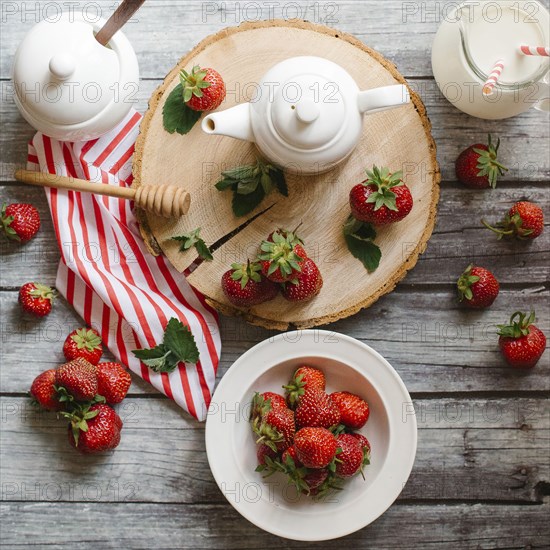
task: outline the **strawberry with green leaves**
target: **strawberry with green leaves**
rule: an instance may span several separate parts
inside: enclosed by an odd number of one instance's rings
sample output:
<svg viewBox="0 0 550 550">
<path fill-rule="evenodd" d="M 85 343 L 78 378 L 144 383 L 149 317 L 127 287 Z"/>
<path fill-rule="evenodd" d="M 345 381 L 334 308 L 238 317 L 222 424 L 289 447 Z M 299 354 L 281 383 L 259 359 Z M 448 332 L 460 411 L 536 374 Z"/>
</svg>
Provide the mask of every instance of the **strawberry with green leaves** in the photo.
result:
<svg viewBox="0 0 550 550">
<path fill-rule="evenodd" d="M 336 475 L 341 478 L 347 478 L 352 477 L 362 470 L 364 456 L 360 441 L 350 434 L 340 434 L 336 437 L 338 447 L 340 451 L 337 456 L 336 463 Z"/>
<path fill-rule="evenodd" d="M 120 364 L 115 362 L 103 362 L 96 365 L 96 373 L 98 385 L 97 393 L 105 398 L 107 404 L 116 404 L 121 402 L 126 396 L 131 385 L 131 377 L 127 369 Z"/>
<path fill-rule="evenodd" d="M 79 357 L 62 365 L 56 369 L 56 374 L 55 383 L 57 387 L 63 387 L 70 396 L 78 401 L 91 401 L 98 393 L 98 384 L 96 371 L 96 367 L 84 359 Z"/>
<path fill-rule="evenodd" d="M 484 226 L 497 234 L 499 240 L 505 237 L 514 237 L 521 240 L 530 239 L 534 239 L 541 235 L 544 229 L 544 215 L 542 209 L 537 204 L 527 201 L 521 201 L 514 204 L 508 213 L 504 216 L 503 220 L 494 227 L 483 220 L 481 220 Z"/>
<path fill-rule="evenodd" d="M 491 306 L 499 293 L 499 283 L 493 274 L 488 269 L 470 264 L 456 282 L 460 301 L 470 308 L 479 309 Z"/>
<path fill-rule="evenodd" d="M 353 217 L 359 221 L 380 226 L 397 222 L 405 218 L 413 208 L 413 198 L 407 185 L 403 182 L 401 170 L 392 174 L 387 167 L 378 168 L 374 165 L 372 171 L 366 170 L 367 180 L 351 188 L 349 199 Z"/>
<path fill-rule="evenodd" d="M 63 346 L 63 354 L 68 361 L 81 357 L 85 359 L 89 362 L 95 365 L 99 362 L 103 352 L 102 342 L 99 334 L 96 330 L 89 328 L 80 328 L 71 332 L 67 337 Z"/>
<path fill-rule="evenodd" d="M 51 311 L 54 298 L 54 291 L 49 287 L 40 283 L 30 282 L 25 284 L 20 288 L 18 298 L 20 304 L 23 310 L 32 315 L 39 317 L 43 317 L 49 314 Z"/>
<path fill-rule="evenodd" d="M 34 237 L 40 228 L 40 217 L 37 209 L 32 204 L 18 203 L 8 205 L 3 204 L 0 215 L 1 224 L 0 227 L 9 239 L 23 243 L 28 241 Z"/>
<path fill-rule="evenodd" d="M 260 263 L 247 261 L 247 264 L 232 264 L 232 268 L 223 274 L 221 282 L 222 290 L 229 301 L 235 306 L 247 308 L 272 300 L 277 297 L 279 290 L 278 286 L 261 273 L 261 268 Z"/>
<path fill-rule="evenodd" d="M 331 399 L 336 405 L 340 413 L 340 422 L 347 428 L 354 430 L 362 428 L 368 420 L 370 415 L 370 409 L 368 403 L 359 396 L 346 391 L 336 392 L 330 394 Z"/>
<path fill-rule="evenodd" d="M 546 338 L 543 332 L 533 324 L 535 320 L 535 311 L 528 315 L 518 311 L 512 315 L 508 324 L 504 325 L 498 325 L 499 345 L 502 354 L 508 364 L 513 367 L 523 369 L 533 368 L 537 363 L 545 350 L 546 344 Z"/>
<path fill-rule="evenodd" d="M 460 154 L 455 163 L 456 178 L 469 188 L 495 188 L 497 183 L 498 177 L 502 176 L 508 169 L 499 162 L 498 157 L 498 151 L 500 144 L 500 138 L 494 146 L 490 134 L 488 137 L 488 144 L 475 144 L 469 147 Z"/>
<path fill-rule="evenodd" d="M 325 391 L 326 380 L 324 373 L 319 369 L 306 365 L 302 365 L 296 369 L 289 383 L 283 386 L 288 404 L 291 408 L 295 408 L 299 402 L 299 399 L 309 390 Z"/>
<path fill-rule="evenodd" d="M 278 408 L 271 408 L 264 414 L 259 422 L 255 421 L 252 422 L 252 428 L 254 432 L 258 437 L 257 442 L 258 444 L 262 443 L 268 446 L 275 451 L 281 451 L 287 448 L 292 444 L 296 428 L 295 421 L 294 412 L 287 408 L 280 407 Z"/>
<path fill-rule="evenodd" d="M 297 278 L 302 270 L 302 265 L 308 257 L 299 239 L 291 232 L 284 234 L 282 232 L 276 231 L 270 235 L 271 240 L 266 240 L 261 243 L 261 252 L 259 256 L 262 272 L 267 278 L 276 283 L 283 283 Z"/>
<path fill-rule="evenodd" d="M 370 459 L 371 447 L 370 443 L 367 438 L 363 435 L 359 433 L 351 433 L 350 435 L 358 441 L 361 448 L 363 452 L 363 458 L 362 467 L 370 464 Z"/>
<path fill-rule="evenodd" d="M 123 422 L 117 413 L 109 406 L 105 404 L 94 404 L 91 406 L 82 408 L 73 412 L 64 414 L 70 421 L 68 432 L 68 436 L 70 444 L 82 453 L 89 454 L 93 454 L 107 451 L 116 448 L 120 442 L 121 430 L 123 426 Z"/>
<path fill-rule="evenodd" d="M 180 70 L 180 82 L 183 88 L 183 99 L 185 104 L 191 109 L 195 111 L 210 111 L 219 107 L 226 95 L 226 88 L 223 79 L 219 73 L 211 68 L 201 68 L 198 64 L 192 68 L 191 73 L 184 70 Z"/>
<path fill-rule="evenodd" d="M 331 432 L 324 428 L 316 427 L 303 427 L 294 435 L 294 446 L 297 457 L 302 464 L 308 468 L 326 468 L 334 459 L 337 452 L 337 442 L 336 438 Z"/>
<path fill-rule="evenodd" d="M 58 392 L 55 386 L 56 374 L 55 369 L 50 369 L 43 372 L 36 377 L 33 382 L 30 389 L 30 394 L 41 408 L 51 411 L 58 411 L 62 409 L 63 405 L 59 400 Z"/>
<path fill-rule="evenodd" d="M 302 263 L 300 269 L 302 270 L 294 276 L 294 278 L 285 283 L 282 292 L 283 298 L 290 302 L 306 302 L 311 300 L 319 294 L 323 286 L 323 279 L 320 271 L 314 261 L 310 258 L 306 258 Z"/>
</svg>

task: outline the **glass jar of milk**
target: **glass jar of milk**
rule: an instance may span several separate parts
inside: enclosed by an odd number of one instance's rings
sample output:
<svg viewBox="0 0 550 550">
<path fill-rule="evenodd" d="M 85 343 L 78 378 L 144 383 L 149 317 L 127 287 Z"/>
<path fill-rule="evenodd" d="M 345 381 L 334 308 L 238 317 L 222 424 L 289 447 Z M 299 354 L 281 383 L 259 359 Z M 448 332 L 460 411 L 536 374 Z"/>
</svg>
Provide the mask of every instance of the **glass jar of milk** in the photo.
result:
<svg viewBox="0 0 550 550">
<path fill-rule="evenodd" d="M 522 55 L 519 47 L 524 44 L 534 47 L 549 47 L 550 24 L 549 13 L 539 1 L 466 1 L 452 10 L 441 25 L 434 40 L 432 52 L 432 65 L 434 77 L 444 96 L 459 109 L 473 116 L 486 119 L 501 119 L 511 117 L 523 112 L 534 106 L 540 110 L 550 111 L 550 97 L 548 79 L 549 57 Z M 498 60 L 503 60 L 504 67 L 490 96 L 483 95 L 483 87 Z"/>
</svg>

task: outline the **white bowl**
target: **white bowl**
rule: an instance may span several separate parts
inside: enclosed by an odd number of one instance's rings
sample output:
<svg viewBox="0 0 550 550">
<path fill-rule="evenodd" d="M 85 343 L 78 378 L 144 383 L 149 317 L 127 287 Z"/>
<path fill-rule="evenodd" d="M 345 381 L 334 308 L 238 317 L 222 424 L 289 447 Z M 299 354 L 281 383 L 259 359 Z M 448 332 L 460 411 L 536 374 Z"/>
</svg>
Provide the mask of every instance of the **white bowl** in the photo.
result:
<svg viewBox="0 0 550 550">
<path fill-rule="evenodd" d="M 378 518 L 397 498 L 409 477 L 415 458 L 417 439 L 417 426 L 411 399 L 401 379 L 388 362 L 370 347 L 348 336 L 328 331 L 309 330 L 281 334 L 256 345 L 237 360 L 221 380 L 215 393 L 207 415 L 206 432 L 206 450 L 212 473 L 223 494 L 240 514 L 259 527 L 273 534 L 294 540 L 317 541 L 338 538 L 359 530 Z M 278 475 L 264 479 L 261 474 L 254 471 L 257 464 L 256 447 L 248 420 L 252 395 L 256 391 L 282 391 L 281 387 L 302 363 L 323 369 L 327 379 L 327 391 L 348 390 L 367 399 L 371 410 L 369 421 L 361 431 L 372 445 L 371 464 L 365 468 L 366 482 L 359 476 L 347 481 L 343 490 L 335 493 L 325 500 L 317 501 L 297 493 Z"/>
</svg>

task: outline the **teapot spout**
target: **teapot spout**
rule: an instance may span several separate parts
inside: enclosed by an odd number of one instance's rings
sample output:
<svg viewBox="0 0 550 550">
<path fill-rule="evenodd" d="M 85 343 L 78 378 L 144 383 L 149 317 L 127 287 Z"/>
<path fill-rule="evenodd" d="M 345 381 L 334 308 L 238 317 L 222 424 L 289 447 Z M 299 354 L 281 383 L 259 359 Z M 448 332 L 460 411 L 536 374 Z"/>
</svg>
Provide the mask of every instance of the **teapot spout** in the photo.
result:
<svg viewBox="0 0 550 550">
<path fill-rule="evenodd" d="M 254 137 L 251 124 L 250 109 L 250 103 L 243 103 L 224 111 L 211 113 L 204 118 L 201 125 L 204 132 L 214 135 L 223 135 L 246 141 L 254 142 Z"/>
<path fill-rule="evenodd" d="M 358 95 L 358 105 L 361 112 L 367 114 L 386 110 L 402 106 L 410 102 L 410 94 L 406 85 L 391 85 L 361 92 Z"/>
</svg>

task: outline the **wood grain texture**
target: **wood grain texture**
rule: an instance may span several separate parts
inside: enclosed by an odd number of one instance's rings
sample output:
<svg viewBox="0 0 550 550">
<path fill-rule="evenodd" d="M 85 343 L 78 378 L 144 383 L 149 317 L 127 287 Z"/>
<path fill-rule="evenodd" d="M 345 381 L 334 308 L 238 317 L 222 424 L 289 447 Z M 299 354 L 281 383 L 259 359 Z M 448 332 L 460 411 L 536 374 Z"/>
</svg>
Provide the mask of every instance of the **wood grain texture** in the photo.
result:
<svg viewBox="0 0 550 550">
<path fill-rule="evenodd" d="M 161 87 L 155 91 L 141 125 L 134 156 L 134 188 L 157 181 L 188 188 L 193 197 L 193 206 L 185 218 L 165 220 L 147 213 L 147 220 L 153 236 L 170 262 L 182 273 L 195 261 L 195 249 L 182 253 L 173 238 L 200 226 L 202 238 L 213 243 L 234 235 L 216 251 L 212 262 L 203 262 L 187 277 L 190 284 L 202 293 L 210 304 L 225 314 L 242 317 L 253 324 L 283 330 L 290 327 L 309 328 L 351 316 L 394 289 L 396 284 L 415 265 L 433 230 L 439 193 L 440 174 L 436 159 L 435 143 L 430 133 L 431 125 L 419 96 L 413 93 L 410 105 L 366 117 L 362 138 L 349 158 L 330 172 L 313 176 L 293 176 L 287 173 L 289 198 L 270 195 L 249 215 L 239 219 L 232 214 L 228 194 L 216 191 L 214 185 L 220 176 L 220 167 L 232 167 L 253 163 L 253 144 L 203 133 L 198 123 L 188 135 L 169 134 L 164 130 L 162 112 L 169 94 L 179 82 L 179 72 L 194 63 L 216 67 L 224 77 L 227 87 L 241 89 L 240 95 L 226 98 L 222 107 L 229 108 L 250 99 L 245 91 L 262 79 L 267 68 L 293 56 L 320 55 L 343 66 L 363 90 L 406 82 L 390 62 L 355 38 L 328 27 L 302 22 L 276 20 L 231 27 L 203 40 L 170 71 Z M 318 262 L 324 281 L 323 289 L 315 299 L 306 303 L 289 303 L 280 296 L 274 300 L 248 309 L 234 307 L 221 290 L 220 279 L 231 264 L 253 259 L 262 240 L 279 227 L 291 229 L 301 224 L 300 232 L 306 243 L 313 241 L 330 247 L 320 248 Z M 413 211 L 402 222 L 380 230 L 377 241 L 382 251 L 381 265 L 374 273 L 368 273 L 360 262 L 349 255 L 341 230 L 349 215 L 349 181 L 362 181 L 365 166 L 390 166 L 391 171 L 402 170 L 414 200 Z M 252 222 L 236 235 L 235 230 L 248 220 Z M 405 237 L 410 246 L 405 254 L 402 247 Z M 270 205 L 270 210 L 251 220 Z M 323 264 L 330 261 L 330 269 L 323 269 Z"/>
</svg>

